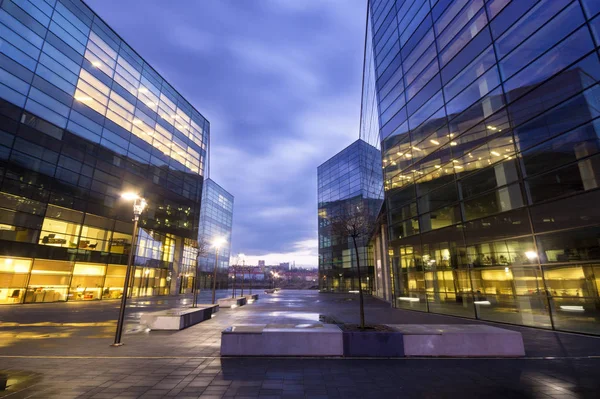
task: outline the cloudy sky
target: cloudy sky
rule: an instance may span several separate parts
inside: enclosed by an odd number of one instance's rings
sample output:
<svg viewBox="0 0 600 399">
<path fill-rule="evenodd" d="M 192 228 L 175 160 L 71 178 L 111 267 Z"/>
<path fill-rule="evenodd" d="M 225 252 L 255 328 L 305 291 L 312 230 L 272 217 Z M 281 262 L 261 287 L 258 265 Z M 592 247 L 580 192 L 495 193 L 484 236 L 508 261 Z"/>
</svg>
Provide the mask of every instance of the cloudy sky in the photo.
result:
<svg viewBox="0 0 600 399">
<path fill-rule="evenodd" d="M 246 253 L 249 264 L 264 258 L 270 263 L 289 261 L 308 266 L 317 266 L 317 208 L 316 167 L 358 138 L 366 0 L 87 0 L 88 4 L 211 122 L 211 177 L 235 196 L 232 253 Z"/>
</svg>

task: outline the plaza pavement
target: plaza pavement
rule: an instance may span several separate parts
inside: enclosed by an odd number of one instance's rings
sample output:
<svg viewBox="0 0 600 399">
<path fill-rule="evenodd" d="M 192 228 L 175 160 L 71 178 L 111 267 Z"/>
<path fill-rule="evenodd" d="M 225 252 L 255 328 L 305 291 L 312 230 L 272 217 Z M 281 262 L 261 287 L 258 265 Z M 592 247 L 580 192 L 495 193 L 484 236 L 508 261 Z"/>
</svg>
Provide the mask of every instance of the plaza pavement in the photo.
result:
<svg viewBox="0 0 600 399">
<path fill-rule="evenodd" d="M 0 306 L 0 382 L 3 374 L 8 378 L 9 390 L 0 392 L 0 398 L 150 398 L 154 397 L 253 398 L 327 398 L 413 398 L 478 397 L 575 398 L 600 397 L 600 338 L 505 325 L 498 326 L 519 331 L 523 334 L 527 355 L 525 359 L 400 359 L 219 358 L 220 331 L 231 324 L 254 323 L 298 323 L 317 322 L 322 314 L 342 322 L 358 322 L 357 296 L 352 294 L 320 294 L 315 291 L 282 291 L 273 295 L 264 295 L 261 289 L 259 301 L 240 308 L 222 309 L 213 319 L 179 332 L 148 332 L 139 323 L 140 313 L 191 304 L 191 297 L 162 297 L 131 300 L 128 308 L 122 348 L 109 347 L 113 340 L 119 301 Z M 367 297 L 366 314 L 368 323 L 461 324 L 482 322 L 452 317 L 393 309 L 387 303 Z M 210 302 L 210 291 L 201 292 L 200 304 Z"/>
</svg>

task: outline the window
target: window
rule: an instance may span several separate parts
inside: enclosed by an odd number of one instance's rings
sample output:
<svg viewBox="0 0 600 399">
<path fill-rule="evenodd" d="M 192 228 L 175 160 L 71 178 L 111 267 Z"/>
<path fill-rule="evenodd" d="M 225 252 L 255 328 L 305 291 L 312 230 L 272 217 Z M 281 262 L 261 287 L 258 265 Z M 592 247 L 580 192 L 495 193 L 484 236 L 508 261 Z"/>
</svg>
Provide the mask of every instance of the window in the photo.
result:
<svg viewBox="0 0 600 399">
<path fill-rule="evenodd" d="M 537 236 L 538 249 L 541 263 L 568 262 L 578 262 L 585 261 L 600 260 L 600 228 L 596 227 L 588 228 L 557 233 L 546 234 Z"/>
</svg>

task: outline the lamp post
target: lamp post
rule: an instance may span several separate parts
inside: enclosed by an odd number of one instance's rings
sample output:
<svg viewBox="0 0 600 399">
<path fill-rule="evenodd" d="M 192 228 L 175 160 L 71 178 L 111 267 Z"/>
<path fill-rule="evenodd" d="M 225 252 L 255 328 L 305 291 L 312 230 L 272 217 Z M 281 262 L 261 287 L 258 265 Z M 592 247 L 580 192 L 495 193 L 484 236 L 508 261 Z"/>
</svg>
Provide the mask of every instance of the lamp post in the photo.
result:
<svg viewBox="0 0 600 399">
<path fill-rule="evenodd" d="M 202 254 L 198 253 L 197 260 L 195 267 L 194 283 L 193 287 L 193 301 L 192 308 L 197 308 L 198 298 L 199 284 L 198 277 L 199 259 L 201 255 Z"/>
<path fill-rule="evenodd" d="M 236 297 L 236 285 L 235 287 L 236 281 L 236 273 L 237 265 L 234 265 L 233 268 L 234 273 L 232 277 L 232 299 Z"/>
<path fill-rule="evenodd" d="M 223 238 L 219 237 L 220 238 L 216 238 L 213 242 L 213 246 L 214 246 L 216 250 L 216 254 L 213 275 L 212 299 L 212 304 L 215 304 L 216 288 L 217 269 L 218 263 L 218 259 L 220 246 L 224 244 L 225 240 Z"/>
<path fill-rule="evenodd" d="M 241 291 L 241 296 L 244 296 L 244 290 L 245 272 L 245 256 L 243 253 L 238 255 L 238 257 L 242 259 L 242 264 L 243 262 L 242 268 L 242 272 Z"/>
<path fill-rule="evenodd" d="M 145 199 L 134 193 L 123 193 L 121 196 L 124 200 L 133 201 L 133 213 L 134 217 L 133 219 L 134 223 L 131 246 L 128 258 L 124 283 L 118 320 L 114 343 L 111 346 L 117 347 L 122 345 L 121 340 L 127 297 L 127 293 L 131 272 L 131 268 L 136 240 L 136 237 L 138 226 L 139 217 L 147 205 Z"/>
</svg>

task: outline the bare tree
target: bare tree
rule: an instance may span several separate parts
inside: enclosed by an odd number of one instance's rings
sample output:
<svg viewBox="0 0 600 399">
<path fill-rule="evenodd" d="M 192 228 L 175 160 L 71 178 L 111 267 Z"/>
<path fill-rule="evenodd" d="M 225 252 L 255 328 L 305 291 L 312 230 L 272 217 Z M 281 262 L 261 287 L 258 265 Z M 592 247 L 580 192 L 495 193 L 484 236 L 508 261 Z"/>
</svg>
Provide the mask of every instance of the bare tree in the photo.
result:
<svg viewBox="0 0 600 399">
<path fill-rule="evenodd" d="M 199 268 L 199 259 L 204 256 L 208 255 L 209 245 L 204 238 L 200 238 L 197 242 L 197 261 L 195 269 L 194 285 L 194 289 L 193 308 L 197 307 L 198 300 L 199 282 L 198 270 Z"/>
<path fill-rule="evenodd" d="M 352 240 L 356 258 L 359 295 L 360 321 L 360 328 L 365 329 L 364 303 L 364 299 L 362 287 L 362 280 L 360 264 L 360 259 L 357 241 L 362 241 L 366 243 L 375 225 L 376 218 L 370 210 L 366 203 L 363 201 L 359 203 L 354 203 L 344 204 L 339 212 L 328 218 L 330 222 L 332 235 L 342 241 L 351 238 Z"/>
</svg>

